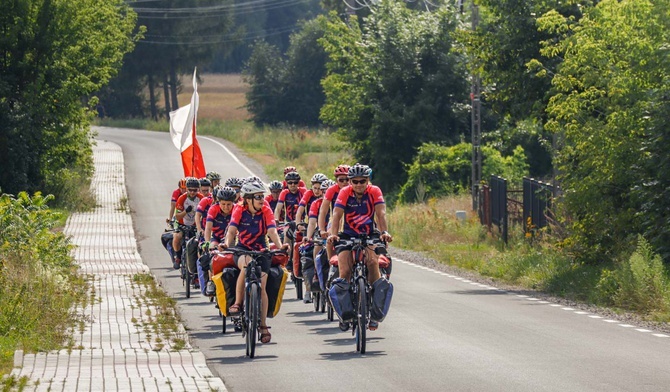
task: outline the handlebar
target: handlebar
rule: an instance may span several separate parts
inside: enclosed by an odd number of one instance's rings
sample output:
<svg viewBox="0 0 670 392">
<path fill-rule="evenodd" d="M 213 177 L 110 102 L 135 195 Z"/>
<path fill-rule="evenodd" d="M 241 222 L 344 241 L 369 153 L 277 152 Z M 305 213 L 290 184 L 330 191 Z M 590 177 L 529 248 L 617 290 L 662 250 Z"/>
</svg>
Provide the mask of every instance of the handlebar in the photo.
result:
<svg viewBox="0 0 670 392">
<path fill-rule="evenodd" d="M 279 254 L 283 254 L 287 255 L 289 253 L 283 249 L 276 249 L 272 250 L 266 249 L 259 251 L 248 250 L 239 248 L 232 247 L 222 251 L 217 251 L 215 250 L 211 252 L 234 254 L 235 255 L 246 255 L 254 257 L 255 256 L 270 255 Z"/>
<path fill-rule="evenodd" d="M 385 254 L 386 252 L 387 243 L 378 238 L 374 237 L 369 237 L 366 235 L 361 235 L 361 236 L 348 239 L 341 239 L 334 245 L 339 246 L 376 246 L 375 252 L 378 254 Z"/>
</svg>

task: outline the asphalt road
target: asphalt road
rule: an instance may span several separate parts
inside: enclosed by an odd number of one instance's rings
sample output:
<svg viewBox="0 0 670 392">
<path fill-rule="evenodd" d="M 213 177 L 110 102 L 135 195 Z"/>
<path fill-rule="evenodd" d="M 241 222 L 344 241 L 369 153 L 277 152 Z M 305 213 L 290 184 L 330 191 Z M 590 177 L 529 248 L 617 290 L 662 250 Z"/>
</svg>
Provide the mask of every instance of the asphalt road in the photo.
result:
<svg viewBox="0 0 670 392">
<path fill-rule="evenodd" d="M 662 334 L 560 306 L 502 291 L 403 262 L 395 262 L 392 279 L 395 289 L 392 307 L 386 320 L 376 332 L 369 332 L 368 354 L 358 355 L 350 332 L 341 332 L 335 322 L 328 322 L 324 314 L 315 313 L 312 306 L 296 300 L 294 288 L 287 287 L 280 315 L 268 321 L 273 335 L 271 344 L 258 346 L 255 359 L 245 358 L 244 341 L 239 333 L 220 334 L 221 320 L 212 304 L 198 293 L 187 300 L 177 271 L 172 270 L 167 253 L 161 246 L 159 237 L 165 226 L 164 221 L 169 211 L 169 198 L 181 173 L 180 156 L 165 133 L 98 127 L 99 138 L 118 143 L 124 151 L 127 185 L 136 234 L 142 258 L 178 303 L 193 345 L 204 353 L 212 370 L 221 377 L 230 391 L 362 391 L 670 391 L 670 338 Z M 247 177 L 250 173 L 212 139 L 200 137 L 200 143 L 208 170 L 216 170 L 225 178 L 230 176 Z"/>
</svg>

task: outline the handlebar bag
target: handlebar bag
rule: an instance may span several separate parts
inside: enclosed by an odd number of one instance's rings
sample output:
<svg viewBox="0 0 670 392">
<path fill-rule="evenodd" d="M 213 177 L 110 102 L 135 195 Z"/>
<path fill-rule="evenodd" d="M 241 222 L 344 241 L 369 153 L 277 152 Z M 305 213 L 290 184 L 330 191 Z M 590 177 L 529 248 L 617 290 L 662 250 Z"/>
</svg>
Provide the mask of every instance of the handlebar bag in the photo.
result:
<svg viewBox="0 0 670 392">
<path fill-rule="evenodd" d="M 342 278 L 338 278 L 333 281 L 331 288 L 328 293 L 335 311 L 342 322 L 350 322 L 355 318 L 356 314 L 352 298 L 352 294 L 350 288 L 350 284 Z"/>
<path fill-rule="evenodd" d="M 393 286 L 390 282 L 383 278 L 380 278 L 372 284 L 372 302 L 370 310 L 371 319 L 379 322 L 383 321 L 387 314 L 390 307 L 393 291 Z"/>
</svg>

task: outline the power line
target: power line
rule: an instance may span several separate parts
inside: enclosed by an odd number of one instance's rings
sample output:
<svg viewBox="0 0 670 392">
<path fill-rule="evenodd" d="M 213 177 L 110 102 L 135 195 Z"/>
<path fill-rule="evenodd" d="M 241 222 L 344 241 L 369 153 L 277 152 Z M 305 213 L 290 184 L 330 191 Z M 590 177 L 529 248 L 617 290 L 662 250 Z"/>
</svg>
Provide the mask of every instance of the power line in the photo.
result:
<svg viewBox="0 0 670 392">
<path fill-rule="evenodd" d="M 228 4 L 208 7 L 188 8 L 183 8 L 179 9 L 173 8 L 133 8 L 140 18 L 153 19 L 180 19 L 212 17 L 217 17 L 226 15 L 231 11 L 240 14 L 274 9 L 306 2 L 307 0 L 253 0 L 248 2 L 235 4 Z"/>
<path fill-rule="evenodd" d="M 266 37 L 280 35 L 289 32 L 295 31 L 297 27 L 297 24 L 285 28 L 274 30 L 272 32 L 261 34 L 254 36 L 249 36 L 240 38 L 228 39 L 205 41 L 192 40 L 186 41 L 164 41 L 142 40 L 138 41 L 139 44 L 170 45 L 206 45 L 228 43 L 246 41 L 264 38 Z M 182 37 L 181 38 L 200 38 L 196 36 L 190 37 Z"/>
</svg>

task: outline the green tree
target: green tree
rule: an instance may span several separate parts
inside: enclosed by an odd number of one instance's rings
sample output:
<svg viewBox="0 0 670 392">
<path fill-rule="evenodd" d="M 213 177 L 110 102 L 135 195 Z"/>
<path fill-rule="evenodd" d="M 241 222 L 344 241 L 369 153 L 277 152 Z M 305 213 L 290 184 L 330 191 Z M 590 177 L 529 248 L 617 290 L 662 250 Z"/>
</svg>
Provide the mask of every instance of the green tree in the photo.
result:
<svg viewBox="0 0 670 392">
<path fill-rule="evenodd" d="M 467 128 L 469 113 L 466 105 L 468 97 L 463 58 L 453 48 L 454 40 L 452 36 L 458 22 L 454 10 L 446 7 L 432 13 L 409 10 L 402 2 L 381 2 L 375 8 L 375 12 L 363 21 L 361 29 L 355 19 L 348 25 L 332 14 L 327 35 L 321 40 L 329 56 L 328 74 L 323 83 L 327 100 L 320 114 L 324 122 L 337 127 L 359 161 L 374 167 L 375 182 L 388 191 L 395 190 L 406 181 L 405 165 L 411 163 L 418 147 L 423 143 L 433 141 L 456 143 Z"/>
<path fill-rule="evenodd" d="M 34 191 L 40 189 L 61 196 L 79 180 L 88 176 L 92 169 L 87 111 L 81 100 L 104 85 L 120 68 L 123 56 L 133 48 L 132 32 L 137 18 L 123 0 L 1 0 L 0 26 L 4 32 L 0 41 L 0 168 L 0 187 L 3 191 L 15 193 L 21 190 Z"/>
<path fill-rule="evenodd" d="M 670 15 L 668 1 L 632 0 L 603 0 L 595 7 L 587 11 L 579 23 L 554 11 L 546 13 L 540 20 L 543 29 L 564 38 L 555 43 L 547 42 L 541 53 L 547 57 L 560 56 L 564 59 L 552 79 L 553 93 L 547 109 L 550 118 L 546 127 L 560 136 L 561 146 L 556 162 L 560 170 L 566 205 L 571 217 L 572 236 L 570 242 L 582 257 L 591 260 L 612 259 L 622 252 L 629 252 L 635 244 L 637 234 L 648 233 L 658 249 L 664 249 L 666 260 L 670 230 L 667 195 L 669 187 L 667 170 L 668 101 L 668 32 L 670 28 Z"/>
<path fill-rule="evenodd" d="M 243 75 L 244 81 L 250 85 L 250 88 L 246 94 L 246 108 L 252 114 L 254 123 L 258 125 L 267 124 L 277 124 L 281 115 L 282 104 L 281 99 L 282 94 L 281 87 L 282 80 L 285 69 L 285 60 L 277 48 L 261 40 L 254 46 L 254 50 L 246 66 Z"/>
</svg>

